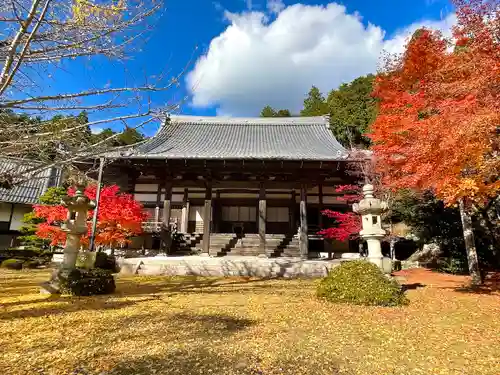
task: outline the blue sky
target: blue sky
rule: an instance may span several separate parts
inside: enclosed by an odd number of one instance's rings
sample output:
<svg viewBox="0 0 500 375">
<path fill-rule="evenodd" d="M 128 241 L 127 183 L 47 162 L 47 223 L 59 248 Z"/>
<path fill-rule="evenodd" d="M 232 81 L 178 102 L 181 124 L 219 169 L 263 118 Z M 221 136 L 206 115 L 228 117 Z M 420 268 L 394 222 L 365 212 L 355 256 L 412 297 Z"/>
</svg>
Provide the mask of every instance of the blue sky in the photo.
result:
<svg viewBox="0 0 500 375">
<path fill-rule="evenodd" d="M 175 89 L 152 95 L 153 105 L 160 107 L 169 103 L 175 103 L 186 97 L 179 112 L 184 114 L 207 115 L 257 116 L 264 105 L 269 104 L 278 108 L 286 108 L 296 112 L 309 88 L 314 85 L 326 92 L 361 75 L 376 71 L 378 59 L 382 50 L 397 52 L 403 47 L 405 38 L 417 27 L 424 25 L 440 29 L 447 33 L 454 20 L 451 5 L 446 0 L 356 0 L 337 2 L 303 0 L 299 2 L 288 0 L 169 0 L 163 13 L 147 40 L 126 61 L 112 62 L 96 59 L 75 62 L 65 65 L 65 72 L 56 74 L 48 81 L 47 91 L 62 90 L 70 92 L 107 85 L 116 87 L 126 83 L 142 82 L 144 77 L 166 72 L 173 76 L 181 72 L 192 57 L 194 61 Z M 155 131 L 153 125 L 145 128 L 147 134 Z"/>
</svg>

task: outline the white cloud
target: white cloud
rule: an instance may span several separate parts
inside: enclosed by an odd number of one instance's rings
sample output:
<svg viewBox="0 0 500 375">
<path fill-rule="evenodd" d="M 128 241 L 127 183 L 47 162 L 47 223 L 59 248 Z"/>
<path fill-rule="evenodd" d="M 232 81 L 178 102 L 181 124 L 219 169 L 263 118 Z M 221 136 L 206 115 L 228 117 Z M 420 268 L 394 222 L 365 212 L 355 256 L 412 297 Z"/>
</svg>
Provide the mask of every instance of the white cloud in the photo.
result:
<svg viewBox="0 0 500 375">
<path fill-rule="evenodd" d="M 277 108 L 286 108 L 296 113 L 301 107 L 304 97 L 312 85 L 316 85 L 325 93 L 331 89 L 362 75 L 375 72 L 382 49 L 392 52 L 401 51 L 408 36 L 421 25 L 441 29 L 446 32 L 455 19 L 452 15 L 440 21 L 423 21 L 410 25 L 388 39 L 383 28 L 369 23 L 365 26 L 358 14 L 347 14 L 345 7 L 335 3 L 324 6 L 309 6 L 298 4 L 280 8 L 280 1 L 270 1 L 266 4 L 274 3 L 268 11 L 277 15 L 271 22 L 270 14 L 249 11 L 238 14 L 226 12 L 225 16 L 231 24 L 223 32 L 212 40 L 206 55 L 199 58 L 194 68 L 187 76 L 186 83 L 192 91 L 192 105 L 196 107 L 218 106 L 220 113 L 227 115 L 256 115 L 267 104 Z"/>
<path fill-rule="evenodd" d="M 98 134 L 102 132 L 103 130 L 103 128 L 94 126 L 95 127 L 91 127 L 91 130 L 90 128 L 92 134 Z"/>
<path fill-rule="evenodd" d="M 384 50 L 392 53 L 402 52 L 409 36 L 411 36 L 418 28 L 425 27 L 431 29 L 440 30 L 445 37 L 451 38 L 452 34 L 451 28 L 457 21 L 456 15 L 453 12 L 443 19 L 438 21 L 429 20 L 425 20 L 418 22 L 412 24 L 397 32 L 393 37 L 388 40 L 384 41 Z"/>
<path fill-rule="evenodd" d="M 285 7 L 285 5 L 282 0 L 268 0 L 266 4 L 267 10 L 272 14 L 279 14 Z"/>
</svg>

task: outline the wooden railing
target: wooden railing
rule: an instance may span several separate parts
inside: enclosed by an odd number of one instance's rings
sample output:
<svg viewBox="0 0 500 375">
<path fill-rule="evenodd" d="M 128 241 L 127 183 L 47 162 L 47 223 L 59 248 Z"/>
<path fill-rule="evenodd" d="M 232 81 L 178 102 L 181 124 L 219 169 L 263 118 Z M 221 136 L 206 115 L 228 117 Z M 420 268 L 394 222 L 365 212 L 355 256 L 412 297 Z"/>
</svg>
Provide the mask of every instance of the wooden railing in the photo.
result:
<svg viewBox="0 0 500 375">
<path fill-rule="evenodd" d="M 162 222 L 148 221 L 142 223 L 142 228 L 144 232 L 158 232 L 161 230 Z"/>
<path fill-rule="evenodd" d="M 156 232 L 160 232 L 162 227 L 163 223 L 162 221 L 147 221 L 142 223 L 142 228 L 144 232 L 150 232 L 148 233 Z M 170 222 L 170 226 L 174 229 L 177 228 L 177 219 L 175 218 L 171 218 Z"/>
</svg>

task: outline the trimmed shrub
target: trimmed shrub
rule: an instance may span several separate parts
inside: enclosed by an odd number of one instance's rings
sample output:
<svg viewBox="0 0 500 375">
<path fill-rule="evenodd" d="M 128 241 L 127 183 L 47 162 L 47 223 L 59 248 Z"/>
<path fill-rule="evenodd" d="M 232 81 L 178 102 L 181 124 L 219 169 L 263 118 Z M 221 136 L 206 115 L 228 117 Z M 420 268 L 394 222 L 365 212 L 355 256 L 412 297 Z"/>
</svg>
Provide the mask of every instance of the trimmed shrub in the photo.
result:
<svg viewBox="0 0 500 375">
<path fill-rule="evenodd" d="M 47 263 L 48 262 L 44 259 L 40 259 L 35 259 L 24 261 L 23 266 L 23 268 L 35 269 Z"/>
<path fill-rule="evenodd" d="M 114 256 L 106 254 L 107 253 L 101 252 L 97 252 L 94 267 L 97 268 L 112 271 L 110 272 L 115 273 L 119 272 L 119 268 L 116 262 L 116 260 Z"/>
<path fill-rule="evenodd" d="M 469 271 L 468 267 L 467 260 L 462 258 L 456 258 L 450 257 L 440 261 L 435 269 L 436 271 L 440 272 L 453 274 L 458 275 L 468 275 Z"/>
<path fill-rule="evenodd" d="M 116 288 L 115 282 L 111 271 L 97 268 L 91 269 L 89 270 L 77 268 L 69 272 L 61 271 L 58 274 L 59 285 L 62 293 L 80 296 L 85 296 L 105 294 L 110 294 L 114 292 Z"/>
<path fill-rule="evenodd" d="M 50 251 L 32 247 L 27 247 L 25 248 L 12 248 L 5 250 L 0 250 L 0 259 L 10 259 L 10 258 L 26 260 L 39 259 L 43 259 L 50 262 L 53 253 Z"/>
<path fill-rule="evenodd" d="M 344 262 L 339 266 L 332 269 L 326 278 L 321 280 L 317 289 L 317 296 L 325 299 L 331 302 L 342 303 L 348 303 L 360 305 L 395 306 L 405 305 L 409 302 L 405 296 L 403 290 L 396 280 L 391 279 L 385 276 L 377 266 L 365 260 L 358 260 Z"/>
<path fill-rule="evenodd" d="M 1 263 L 1 267 L 4 268 L 15 270 L 21 270 L 23 266 L 23 260 L 17 259 L 6 259 Z"/>
</svg>

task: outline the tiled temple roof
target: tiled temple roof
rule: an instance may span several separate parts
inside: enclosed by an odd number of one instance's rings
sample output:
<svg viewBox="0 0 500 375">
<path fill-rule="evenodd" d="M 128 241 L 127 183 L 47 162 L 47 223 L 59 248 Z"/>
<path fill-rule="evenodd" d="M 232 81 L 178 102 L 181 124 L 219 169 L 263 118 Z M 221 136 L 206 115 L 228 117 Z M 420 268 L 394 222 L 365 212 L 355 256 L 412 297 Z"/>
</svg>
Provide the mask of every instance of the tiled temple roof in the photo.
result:
<svg viewBox="0 0 500 375">
<path fill-rule="evenodd" d="M 213 117 L 181 116 L 170 116 L 170 120 L 165 123 L 153 137 L 130 151 L 121 153 L 121 157 L 138 158 L 185 159 L 243 159 L 298 160 L 323 161 L 344 159 L 347 153 L 343 146 L 336 140 L 328 127 L 328 119 L 325 117 L 251 118 Z"/>
<path fill-rule="evenodd" d="M 33 204 L 38 202 L 38 198 L 46 191 L 48 187 L 57 185 L 59 183 L 60 173 L 56 168 L 48 168 L 37 173 L 33 173 L 29 175 L 27 180 L 16 185 L 10 189 L 0 188 L 0 202 L 16 203 L 23 204 Z M 33 167 L 36 162 L 33 162 L 22 159 L 8 158 L 0 158 L 0 174 L 5 173 L 12 173 L 17 175 Z"/>
</svg>

